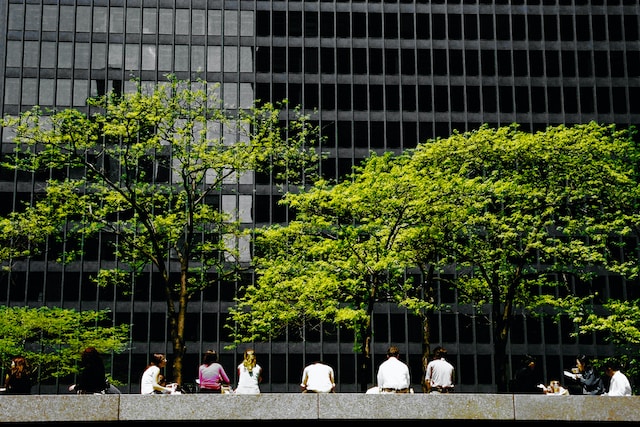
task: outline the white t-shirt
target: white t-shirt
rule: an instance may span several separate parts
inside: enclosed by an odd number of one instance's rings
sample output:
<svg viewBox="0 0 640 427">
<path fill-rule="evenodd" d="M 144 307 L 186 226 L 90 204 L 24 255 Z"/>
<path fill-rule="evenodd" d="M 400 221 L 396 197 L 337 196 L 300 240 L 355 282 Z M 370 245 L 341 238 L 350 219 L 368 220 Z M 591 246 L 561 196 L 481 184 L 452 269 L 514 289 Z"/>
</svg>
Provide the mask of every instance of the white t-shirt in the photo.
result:
<svg viewBox="0 0 640 427">
<path fill-rule="evenodd" d="M 441 359 L 434 359 L 427 365 L 425 380 L 430 380 L 431 387 L 453 387 L 454 371 L 454 367 L 443 358 Z"/>
<path fill-rule="evenodd" d="M 331 392 L 334 386 L 333 377 L 334 379 L 334 371 L 332 367 L 318 362 L 307 366 L 303 371 L 302 380 L 301 384 L 306 385 L 306 389 L 312 391 L 324 393 Z"/>
<path fill-rule="evenodd" d="M 608 396 L 631 396 L 632 392 L 629 380 L 622 372 L 616 371 L 611 378 L 609 387 Z"/>
<path fill-rule="evenodd" d="M 154 394 L 154 385 L 158 385 L 158 378 L 160 373 L 160 369 L 158 366 L 152 365 L 145 370 L 142 375 L 141 380 L 141 394 Z"/>
</svg>

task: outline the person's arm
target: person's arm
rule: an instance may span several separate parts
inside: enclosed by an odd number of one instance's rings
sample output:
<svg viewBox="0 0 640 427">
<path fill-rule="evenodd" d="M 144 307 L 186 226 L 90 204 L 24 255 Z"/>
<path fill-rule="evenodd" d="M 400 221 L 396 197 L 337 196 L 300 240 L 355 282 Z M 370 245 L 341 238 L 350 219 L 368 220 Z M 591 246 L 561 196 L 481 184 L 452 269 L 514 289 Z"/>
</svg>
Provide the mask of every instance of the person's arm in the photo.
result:
<svg viewBox="0 0 640 427">
<path fill-rule="evenodd" d="M 221 367 L 220 370 L 220 376 L 226 385 L 230 385 L 230 380 L 223 367 Z"/>
<path fill-rule="evenodd" d="M 332 391 L 334 391 L 336 384 L 335 385 L 334 373 L 333 368 L 331 368 L 329 373 L 329 377 L 332 387 L 331 386 Z"/>
<path fill-rule="evenodd" d="M 301 391 L 305 391 L 307 386 L 308 376 L 308 370 L 306 367 L 303 371 L 303 374 L 301 384 L 300 382 Z"/>
<path fill-rule="evenodd" d="M 424 382 L 428 393 L 431 391 L 431 382 L 432 372 L 433 366 L 429 363 L 426 370 Z"/>
<path fill-rule="evenodd" d="M 158 369 L 155 373 L 153 377 L 154 380 L 153 389 L 164 393 L 171 393 L 173 390 L 173 388 L 167 387 L 165 387 L 159 384 L 159 380 L 160 370 Z"/>
</svg>

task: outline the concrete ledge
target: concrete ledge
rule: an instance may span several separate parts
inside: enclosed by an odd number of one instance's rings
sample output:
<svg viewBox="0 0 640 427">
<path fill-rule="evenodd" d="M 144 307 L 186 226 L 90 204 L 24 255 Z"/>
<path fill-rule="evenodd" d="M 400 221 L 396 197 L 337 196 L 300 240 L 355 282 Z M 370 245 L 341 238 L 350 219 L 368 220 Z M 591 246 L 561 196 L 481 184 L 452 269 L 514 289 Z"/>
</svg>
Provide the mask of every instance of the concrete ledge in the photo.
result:
<svg viewBox="0 0 640 427">
<path fill-rule="evenodd" d="M 606 396 L 576 395 L 565 396 L 545 395 L 514 395 L 515 420 L 524 421 L 571 421 L 590 422 L 594 421 L 601 422 L 609 421 L 624 422 L 640 422 L 640 396 L 610 397 Z"/>
<path fill-rule="evenodd" d="M 120 395 L 120 421 L 126 421 L 159 420 L 163 421 L 176 420 L 188 421 L 211 420 L 281 420 L 318 419 L 318 396 L 300 393 L 290 394 L 263 393 L 256 395 L 185 394 L 181 395 Z"/>
<path fill-rule="evenodd" d="M 220 395 L 216 394 L 148 395 L 133 394 L 111 395 L 56 395 L 0 396 L 0 423 L 33 423 L 50 424 L 74 422 L 91 423 L 112 423 L 150 421 L 165 422 L 183 421 L 188 422 L 223 421 L 227 423 L 244 422 L 252 420 L 269 421 L 299 421 L 319 423 L 341 420 L 395 421 L 426 420 L 446 422 L 461 421 L 484 421 L 534 423 L 550 421 L 587 424 L 600 422 L 635 423 L 640 422 L 640 396 L 622 397 L 592 396 L 562 396 L 462 393 L 436 395 L 418 393 L 412 394 L 381 395 L 357 393 L 316 394 L 288 393 L 265 393 L 258 395 Z"/>
<path fill-rule="evenodd" d="M 21 423 L 50 422 L 86 421 L 91 422 L 115 422 L 119 420 L 120 395 L 2 395 L 0 399 L 0 406 L 1 422 Z"/>
<path fill-rule="evenodd" d="M 354 419 L 377 419 L 400 420 L 404 419 L 491 420 L 514 420 L 513 396 L 505 394 L 373 394 L 366 395 L 356 394 L 336 394 L 318 395 L 318 419 L 334 420 L 339 419 L 345 420 Z"/>
</svg>

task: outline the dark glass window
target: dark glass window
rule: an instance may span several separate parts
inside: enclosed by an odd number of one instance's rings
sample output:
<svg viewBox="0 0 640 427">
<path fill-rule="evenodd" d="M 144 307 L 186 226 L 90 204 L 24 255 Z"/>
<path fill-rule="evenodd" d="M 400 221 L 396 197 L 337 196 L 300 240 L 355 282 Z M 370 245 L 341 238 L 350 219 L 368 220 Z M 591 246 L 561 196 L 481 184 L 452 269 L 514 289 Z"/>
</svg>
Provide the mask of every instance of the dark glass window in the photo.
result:
<svg viewBox="0 0 640 427">
<path fill-rule="evenodd" d="M 418 13 L 416 16 L 416 38 L 418 39 L 425 40 L 430 38 L 430 23 L 428 14 L 424 14 Z"/>
<path fill-rule="evenodd" d="M 477 15 L 463 14 L 464 26 L 464 38 L 468 40 L 474 40 L 478 39 L 478 30 Z"/>
<path fill-rule="evenodd" d="M 352 35 L 355 38 L 362 38 L 366 37 L 367 26 L 366 21 L 366 13 L 354 12 L 352 15 L 352 20 L 353 24 Z"/>
<path fill-rule="evenodd" d="M 460 76 L 464 74 L 464 68 L 463 51 L 458 49 L 450 49 L 449 52 L 449 75 Z"/>
<path fill-rule="evenodd" d="M 448 14 L 448 38 L 454 40 L 462 40 L 462 16 L 458 14 Z"/>
<path fill-rule="evenodd" d="M 347 38 L 351 36 L 351 22 L 350 17 L 348 13 L 336 13 L 336 36 L 340 38 Z"/>
<path fill-rule="evenodd" d="M 365 48 L 355 48 L 352 50 L 353 60 L 353 74 L 359 75 L 367 73 L 367 60 L 366 53 L 367 53 Z"/>
<path fill-rule="evenodd" d="M 558 40 L 558 23 L 557 25 L 558 17 L 555 15 L 544 15 L 544 39 L 550 41 L 554 41 Z"/>
<path fill-rule="evenodd" d="M 289 36 L 297 37 L 302 36 L 302 11 L 290 11 L 288 17 L 288 26 Z"/>
<path fill-rule="evenodd" d="M 495 16 L 496 22 L 496 34 L 497 40 L 510 40 L 511 38 L 510 30 L 511 26 L 510 22 L 509 15 L 500 14 Z"/>
<path fill-rule="evenodd" d="M 403 39 L 413 39 L 415 34 L 414 27 L 414 15 L 410 14 L 402 13 L 400 16 L 400 37 Z"/>
<path fill-rule="evenodd" d="M 527 17 L 527 26 L 528 36 L 529 40 L 534 41 L 538 41 L 542 39 L 542 19 L 540 15 L 528 14 Z"/>
<path fill-rule="evenodd" d="M 437 40 L 442 40 L 446 38 L 446 15 L 442 14 L 432 14 L 432 39 Z"/>
<path fill-rule="evenodd" d="M 330 12 L 321 12 L 320 17 L 320 36 L 330 38 L 334 37 L 334 13 Z"/>
<path fill-rule="evenodd" d="M 478 51 L 474 50 L 465 50 L 465 71 L 467 76 L 479 76 L 479 66 Z"/>
<path fill-rule="evenodd" d="M 377 13 L 369 13 L 368 16 L 368 25 L 369 37 L 379 38 L 382 37 L 382 18 L 381 14 Z"/>
<path fill-rule="evenodd" d="M 491 76 L 495 75 L 495 52 L 488 50 L 481 50 L 481 61 L 482 75 L 487 76 Z"/>
<path fill-rule="evenodd" d="M 494 39 L 493 20 L 493 15 L 481 14 L 479 15 L 480 21 L 480 39 L 490 40 Z"/>
<path fill-rule="evenodd" d="M 317 37 L 319 33 L 318 30 L 318 13 L 316 12 L 304 11 L 304 33 L 306 37 Z"/>
<path fill-rule="evenodd" d="M 562 41 L 574 41 L 574 24 L 572 15 L 560 15 L 560 36 Z"/>
</svg>

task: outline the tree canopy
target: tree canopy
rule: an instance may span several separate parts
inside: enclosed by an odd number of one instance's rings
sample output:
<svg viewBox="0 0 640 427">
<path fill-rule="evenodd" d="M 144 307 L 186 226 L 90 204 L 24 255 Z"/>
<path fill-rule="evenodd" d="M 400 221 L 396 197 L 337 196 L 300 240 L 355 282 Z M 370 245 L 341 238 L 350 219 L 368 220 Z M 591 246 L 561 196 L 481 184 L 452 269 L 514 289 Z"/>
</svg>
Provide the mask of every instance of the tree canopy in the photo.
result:
<svg viewBox="0 0 640 427">
<path fill-rule="evenodd" d="M 61 262 L 73 262 L 91 246 L 97 244 L 96 235 L 111 243 L 112 260 L 102 259 L 94 280 L 101 285 L 116 285 L 126 292 L 133 291 L 139 274 L 152 271 L 155 281 L 162 284 L 167 304 L 167 316 L 173 348 L 173 381 L 181 383 L 187 304 L 194 294 L 218 281 L 233 280 L 249 262 L 249 228 L 244 225 L 249 214 L 238 201 L 240 184 L 253 184 L 256 172 L 271 172 L 274 184 L 297 185 L 313 177 L 318 164 L 316 127 L 296 108 L 283 113 L 282 106 L 264 103 L 245 110 L 227 110 L 217 96 L 218 85 L 202 82 L 184 82 L 169 76 L 168 82 L 150 86 L 137 85 L 135 93 L 111 94 L 88 100 L 89 114 L 74 109 L 43 111 L 37 107 L 14 118 L 6 118 L 2 124 L 15 132 L 15 154 L 4 159 L 4 166 L 18 170 L 34 172 L 42 185 L 35 201 L 20 208 L 22 218 L 34 217 L 36 212 L 47 212 L 48 237 L 62 240 L 63 247 L 56 259 Z"/>
<path fill-rule="evenodd" d="M 8 367 L 12 357 L 23 356 L 28 362 L 35 380 L 42 382 L 52 378 L 61 378 L 78 372 L 78 366 L 83 350 L 90 346 L 94 347 L 101 353 L 107 354 L 113 352 L 120 353 L 128 348 L 129 338 L 129 324 L 113 325 L 108 310 L 94 311 L 79 311 L 54 307 L 12 307 L 0 306 L 0 361 L 3 367 Z"/>
<path fill-rule="evenodd" d="M 430 310 L 445 308 L 433 300 L 436 285 L 454 288 L 459 302 L 472 305 L 490 324 L 493 332 L 495 381 L 500 391 L 505 391 L 507 379 L 505 350 L 512 322 L 518 311 L 547 305 L 548 296 L 557 300 L 576 295 L 586 297 L 579 302 L 591 303 L 590 280 L 604 272 L 636 277 L 638 264 L 632 237 L 637 235 L 638 213 L 638 152 L 634 129 L 617 129 L 612 125 L 590 124 L 551 127 L 540 133 L 521 132 L 516 124 L 496 129 L 485 126 L 474 131 L 425 142 L 399 156 L 370 156 L 348 181 L 332 184 L 323 181 L 303 193 L 288 195 L 284 201 L 298 214 L 288 225 L 271 227 L 258 233 L 256 267 L 259 278 L 240 299 L 232 319 L 244 328 L 240 336 L 255 339 L 310 320 L 329 322 L 363 330 L 370 320 L 372 304 L 382 301 L 394 302 L 424 316 Z M 416 281 L 410 274 L 416 269 L 421 275 Z"/>
</svg>

